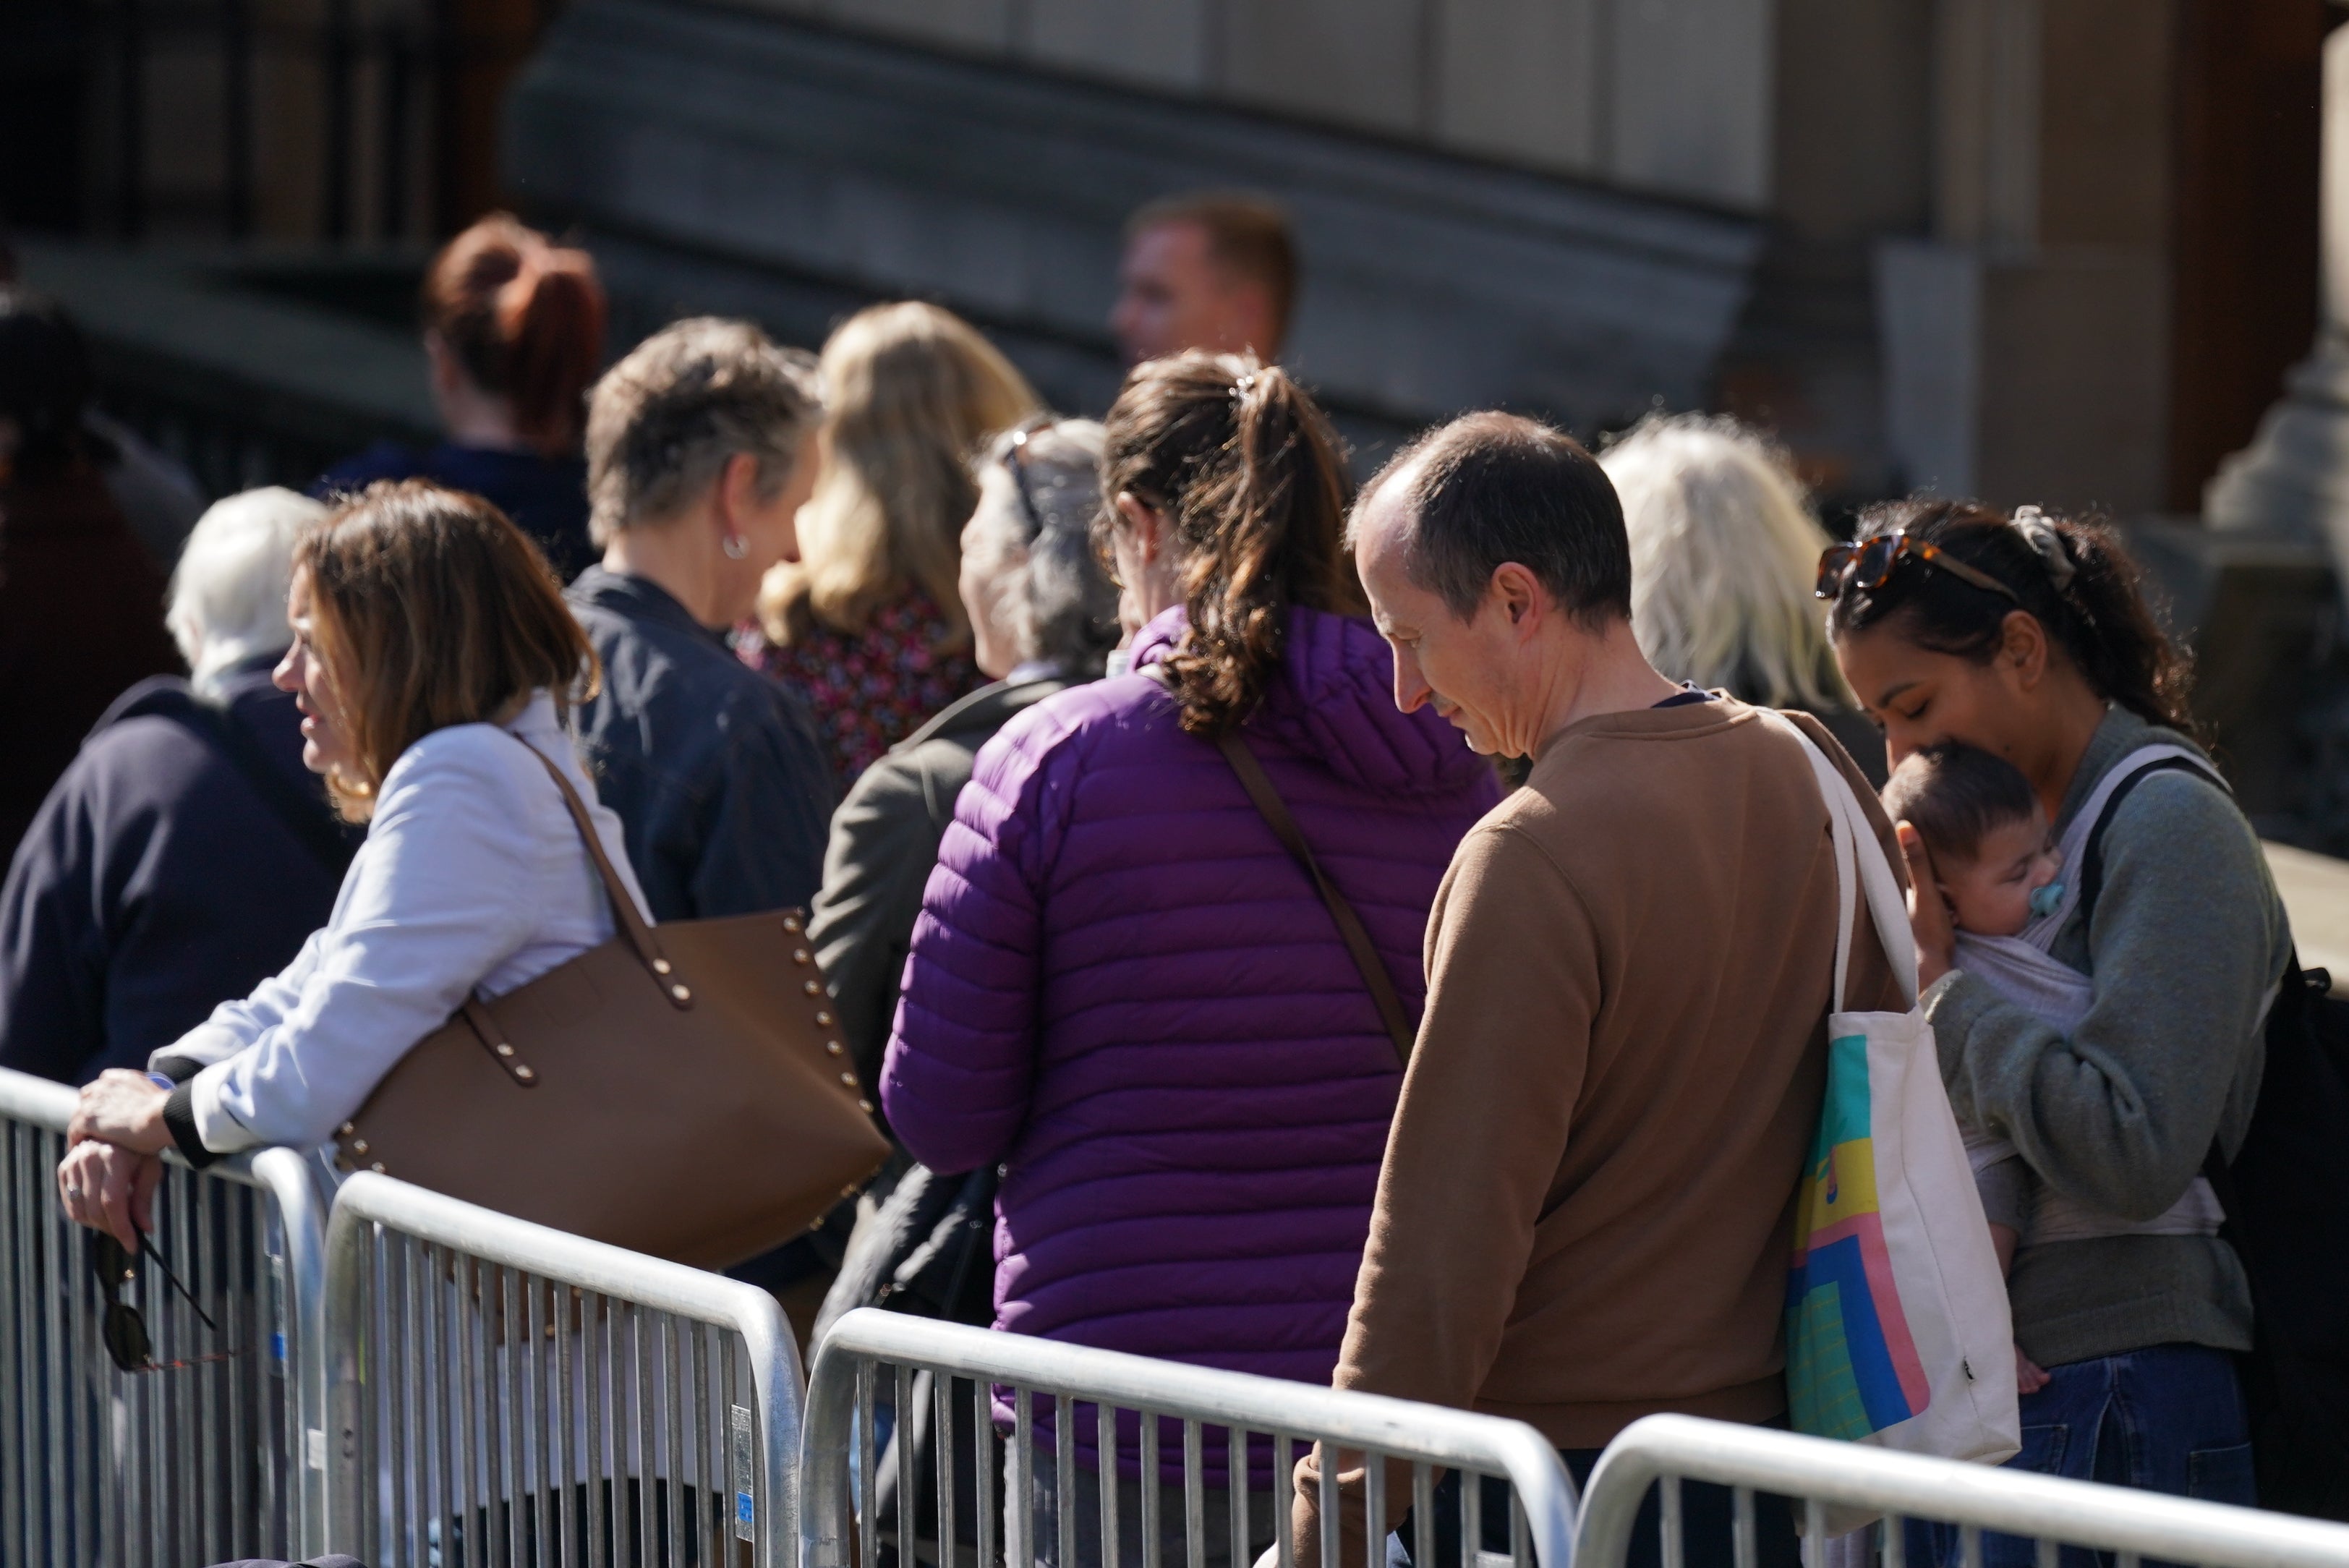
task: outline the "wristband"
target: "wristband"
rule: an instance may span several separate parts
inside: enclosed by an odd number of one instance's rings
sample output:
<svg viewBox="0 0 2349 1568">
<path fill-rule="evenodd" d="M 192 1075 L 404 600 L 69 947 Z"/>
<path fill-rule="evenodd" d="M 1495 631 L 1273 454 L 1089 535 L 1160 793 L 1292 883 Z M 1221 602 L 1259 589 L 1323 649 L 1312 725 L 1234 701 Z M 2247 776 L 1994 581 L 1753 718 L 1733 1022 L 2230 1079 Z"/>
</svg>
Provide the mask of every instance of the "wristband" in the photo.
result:
<svg viewBox="0 0 2349 1568">
<path fill-rule="evenodd" d="M 168 1093 L 177 1088 L 176 1082 L 160 1072 L 150 1071 L 146 1075 L 149 1081 Z"/>
</svg>

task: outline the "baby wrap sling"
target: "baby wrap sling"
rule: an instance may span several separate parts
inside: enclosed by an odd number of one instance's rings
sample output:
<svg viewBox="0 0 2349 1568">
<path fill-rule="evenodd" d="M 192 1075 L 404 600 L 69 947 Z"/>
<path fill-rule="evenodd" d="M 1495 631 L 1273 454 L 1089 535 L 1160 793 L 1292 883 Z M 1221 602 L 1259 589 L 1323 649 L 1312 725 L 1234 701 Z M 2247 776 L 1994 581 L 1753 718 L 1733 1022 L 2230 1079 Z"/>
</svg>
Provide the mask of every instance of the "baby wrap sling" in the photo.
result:
<svg viewBox="0 0 2349 1568">
<path fill-rule="evenodd" d="M 2061 896 L 2048 913 L 2034 919 L 2015 937 L 1992 937 L 1957 932 L 1955 941 L 1956 968 L 1983 981 L 2006 1000 L 2071 1037 L 2086 1015 L 2094 992 L 2090 977 L 2054 959 L 2049 949 L 2078 905 L 2087 844 L 2116 792 L 2144 770 L 2158 763 L 2182 762 L 2225 786 L 2202 758 L 2186 747 L 2157 742 L 2130 753 L 2104 775 L 2062 836 Z M 2153 1220 L 2136 1223 L 2095 1209 L 2042 1181 L 2033 1181 L 2034 1200 L 2023 1244 L 2033 1245 L 2124 1235 L 2216 1235 L 2224 1213 L 2208 1179 L 2198 1175 L 2176 1204 Z M 1978 1175 L 1999 1162 L 2020 1158 L 2015 1146 L 1986 1128 L 1961 1124 L 1970 1162 Z"/>
</svg>

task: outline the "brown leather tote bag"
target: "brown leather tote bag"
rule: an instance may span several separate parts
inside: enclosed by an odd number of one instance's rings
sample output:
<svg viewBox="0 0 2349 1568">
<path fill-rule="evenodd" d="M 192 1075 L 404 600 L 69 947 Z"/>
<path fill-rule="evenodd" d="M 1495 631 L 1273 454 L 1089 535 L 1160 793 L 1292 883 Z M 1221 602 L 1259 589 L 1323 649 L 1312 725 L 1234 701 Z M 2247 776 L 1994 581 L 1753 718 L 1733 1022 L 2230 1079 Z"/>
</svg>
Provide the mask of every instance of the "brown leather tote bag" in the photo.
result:
<svg viewBox="0 0 2349 1568">
<path fill-rule="evenodd" d="M 693 1266 L 718 1270 L 753 1257 L 804 1231 L 878 1169 L 889 1152 L 845 1051 L 824 984 L 807 943 L 802 910 L 647 925 L 608 859 L 584 802 L 558 767 L 532 747 L 561 792 L 608 896 L 619 934 L 521 987 L 486 1002 L 473 999 L 403 1057 L 337 1136 L 341 1168 L 376 1170 L 492 1210 Z"/>
</svg>

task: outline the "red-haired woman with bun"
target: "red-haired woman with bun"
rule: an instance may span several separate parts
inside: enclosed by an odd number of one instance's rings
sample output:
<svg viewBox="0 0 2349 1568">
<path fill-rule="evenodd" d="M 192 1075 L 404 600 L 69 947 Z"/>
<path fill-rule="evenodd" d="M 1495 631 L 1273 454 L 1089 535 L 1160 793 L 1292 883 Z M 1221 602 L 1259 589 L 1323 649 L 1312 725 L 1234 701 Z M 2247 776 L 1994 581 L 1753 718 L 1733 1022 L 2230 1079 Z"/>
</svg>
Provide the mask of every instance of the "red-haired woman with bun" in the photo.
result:
<svg viewBox="0 0 2349 1568">
<path fill-rule="evenodd" d="M 504 213 L 478 221 L 440 252 L 425 274 L 419 303 L 434 395 L 448 440 L 427 452 L 385 441 L 332 468 L 311 489 L 321 497 L 357 493 L 376 481 L 419 478 L 491 500 L 537 542 L 565 582 L 597 556 L 588 541 L 585 466 L 581 450 L 586 392 L 602 365 L 606 298 L 587 252 L 557 244 Z"/>
</svg>

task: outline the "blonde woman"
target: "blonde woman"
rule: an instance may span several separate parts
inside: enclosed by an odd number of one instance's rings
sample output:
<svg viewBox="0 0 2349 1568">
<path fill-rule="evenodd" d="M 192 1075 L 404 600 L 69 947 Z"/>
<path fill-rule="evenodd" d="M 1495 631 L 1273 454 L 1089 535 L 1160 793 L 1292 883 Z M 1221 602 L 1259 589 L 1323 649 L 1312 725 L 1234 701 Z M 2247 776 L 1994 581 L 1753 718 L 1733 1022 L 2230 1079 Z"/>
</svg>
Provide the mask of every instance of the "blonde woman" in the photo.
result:
<svg viewBox="0 0 2349 1568">
<path fill-rule="evenodd" d="M 760 597 L 760 636 L 745 639 L 742 655 L 806 700 L 843 785 L 930 717 L 980 684 L 968 618 L 957 594 L 960 534 L 978 498 L 971 461 L 992 434 L 1022 424 L 1040 411 L 1038 397 L 1009 362 L 968 324 L 936 306 L 905 301 L 862 310 L 835 330 L 823 350 L 820 368 L 826 402 L 817 487 L 797 520 L 801 559 L 774 568 Z"/>
<path fill-rule="evenodd" d="M 1803 486 L 1780 449 L 1728 417 L 1658 414 L 1642 421 L 1599 458 L 1621 501 L 1632 556 L 1632 627 L 1642 652 L 1659 672 L 1704 690 L 1724 690 L 1750 703 L 1806 711 L 1820 718 L 1879 787 L 1887 773 L 1882 736 L 1860 715 L 1837 667 L 1814 587 L 1819 556 L 1831 541 L 1809 509 Z"/>
</svg>

